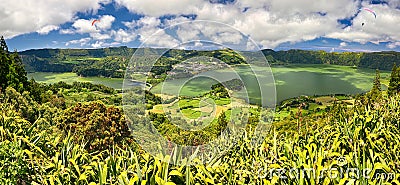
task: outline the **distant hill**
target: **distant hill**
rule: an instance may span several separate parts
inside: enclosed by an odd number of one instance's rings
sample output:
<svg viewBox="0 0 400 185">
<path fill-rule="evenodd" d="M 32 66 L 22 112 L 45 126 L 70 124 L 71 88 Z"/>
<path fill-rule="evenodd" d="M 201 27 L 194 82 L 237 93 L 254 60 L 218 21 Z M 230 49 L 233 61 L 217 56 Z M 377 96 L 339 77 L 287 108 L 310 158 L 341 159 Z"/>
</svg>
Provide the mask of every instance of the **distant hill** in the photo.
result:
<svg viewBox="0 0 400 185">
<path fill-rule="evenodd" d="M 106 57 L 123 58 L 125 64 L 120 66 L 125 66 L 137 49 L 124 46 L 122 47 L 115 47 L 96 49 L 36 49 L 19 52 L 27 71 L 30 72 L 71 72 L 78 67 L 83 65 L 87 67 Z M 368 68 L 384 70 L 390 70 L 395 63 L 400 66 L 400 52 L 375 52 L 371 53 L 349 52 L 340 53 L 336 52 L 331 53 L 323 51 L 295 50 L 281 51 L 277 51 L 266 49 L 262 51 L 269 63 L 274 65 L 297 64 L 331 64 L 353 66 L 364 68 Z M 214 57 L 230 64 L 244 63 L 244 59 L 239 56 L 232 50 L 201 51 L 189 50 L 179 50 L 173 49 L 162 55 L 163 57 L 181 61 L 196 56 L 203 56 Z M 165 49 L 154 49 L 150 48 L 146 49 L 144 53 L 157 56 L 161 55 Z M 260 58 L 254 57 L 248 57 L 249 60 L 260 60 Z M 252 56 L 252 52 L 243 52 L 248 56 Z"/>
<path fill-rule="evenodd" d="M 369 53 L 355 52 L 345 52 L 341 53 L 335 52 L 330 53 L 325 51 L 319 51 L 297 50 L 280 51 L 266 50 L 261 50 L 267 59 L 271 63 L 276 63 L 285 64 L 289 63 L 304 64 L 333 64 L 340 65 L 355 66 L 363 68 L 367 68 L 385 70 L 391 70 L 395 62 L 398 66 L 400 63 L 400 53 L 392 51 L 376 52 Z"/>
<path fill-rule="evenodd" d="M 138 59 L 146 63 L 149 58 L 143 57 L 143 54 L 152 56 L 156 59 L 160 58 L 155 64 L 162 67 L 169 66 L 176 63 L 197 56 L 205 56 L 219 59 L 229 64 L 236 64 L 245 63 L 244 59 L 241 55 L 236 53 L 232 50 L 228 49 L 209 51 L 182 50 L 172 49 L 165 53 L 162 53 L 168 49 L 146 48 L 137 53 L 137 48 L 129 48 L 125 46 L 123 47 L 116 47 L 97 49 L 35 49 L 19 52 L 19 53 L 28 72 L 76 72 L 84 70 L 83 74 L 90 74 L 90 76 L 98 72 L 103 76 L 120 76 L 120 74 L 116 75 L 112 74 L 113 69 L 124 70 L 133 54 L 135 53 Z M 107 68 L 99 70 L 102 66 Z"/>
<path fill-rule="evenodd" d="M 28 72 L 71 72 L 74 67 L 82 63 L 82 62 L 95 60 L 109 56 L 116 56 L 129 57 L 134 53 L 135 49 L 126 47 L 110 47 L 112 48 L 92 49 L 35 49 L 19 52 L 19 53 Z"/>
</svg>

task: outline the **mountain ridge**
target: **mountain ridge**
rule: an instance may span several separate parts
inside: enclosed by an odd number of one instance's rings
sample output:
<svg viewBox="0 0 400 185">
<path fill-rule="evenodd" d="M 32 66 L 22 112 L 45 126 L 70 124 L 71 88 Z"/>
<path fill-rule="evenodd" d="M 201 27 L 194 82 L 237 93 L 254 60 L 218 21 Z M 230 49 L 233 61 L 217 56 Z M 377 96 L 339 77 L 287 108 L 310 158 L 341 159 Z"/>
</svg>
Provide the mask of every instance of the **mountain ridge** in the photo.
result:
<svg viewBox="0 0 400 185">
<path fill-rule="evenodd" d="M 330 64 L 352 66 L 363 68 L 367 68 L 383 70 L 391 70 L 394 64 L 400 65 L 400 52 L 392 51 L 370 52 L 332 52 L 309 50 L 294 49 L 283 51 L 277 51 L 270 49 L 265 49 L 261 51 L 269 63 L 273 65 L 298 64 Z M 18 52 L 28 72 L 72 72 L 75 66 L 84 64 L 89 65 L 97 60 L 101 58 L 114 57 L 121 57 L 125 60 L 133 55 L 138 48 L 130 48 L 125 45 L 120 47 L 113 47 L 94 49 L 34 49 Z M 220 55 L 221 51 L 228 51 L 228 53 L 237 53 L 231 49 L 217 50 L 206 50 L 208 51 L 175 49 L 169 50 L 165 54 L 166 48 L 144 48 L 145 54 L 175 58 L 181 60 L 198 55 L 204 55 L 213 57 L 216 55 Z M 254 51 L 245 51 L 241 53 L 257 53 Z M 231 57 L 226 60 L 232 60 Z"/>
</svg>

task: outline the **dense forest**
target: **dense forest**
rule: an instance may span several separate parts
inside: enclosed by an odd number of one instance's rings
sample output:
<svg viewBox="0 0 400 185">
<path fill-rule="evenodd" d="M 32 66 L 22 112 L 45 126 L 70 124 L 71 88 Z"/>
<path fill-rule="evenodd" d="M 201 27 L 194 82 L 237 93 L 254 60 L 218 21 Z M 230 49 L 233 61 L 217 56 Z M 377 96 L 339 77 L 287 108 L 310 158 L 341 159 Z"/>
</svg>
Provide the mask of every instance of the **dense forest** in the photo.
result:
<svg viewBox="0 0 400 185">
<path fill-rule="evenodd" d="M 400 156 L 398 152 L 400 136 L 400 68 L 393 67 L 388 92 L 380 90 L 380 79 L 378 70 L 370 92 L 357 96 L 352 107 L 338 103 L 326 108 L 323 114 L 296 115 L 292 114 L 280 121 L 274 122 L 270 131 L 262 143 L 253 143 L 251 138 L 256 137 L 250 128 L 233 147 L 223 152 L 224 154 L 202 164 L 193 159 L 191 165 L 185 164 L 176 165 L 152 156 L 141 148 L 132 138 L 123 113 L 118 92 L 104 86 L 87 83 L 66 84 L 62 82 L 51 85 L 39 84 L 32 80 L 27 82 L 25 70 L 17 53 L 9 53 L 5 40 L 1 38 L 0 62 L 1 74 L 0 108 L 0 184 L 163 184 L 167 185 L 180 184 L 342 184 L 350 183 L 361 184 L 400 184 Z M 163 125 L 164 131 L 172 137 L 180 138 L 182 134 L 178 130 L 173 130 L 163 115 L 152 115 L 156 126 Z M 214 135 L 226 125 L 225 114 L 221 114 L 216 125 L 211 126 L 210 134 Z M 219 96 L 226 94 L 219 83 L 213 87 L 213 93 Z M 148 103 L 153 105 L 159 103 L 160 99 L 151 94 L 147 94 Z M 248 125 L 257 125 L 257 119 L 249 119 Z M 206 135 L 196 138 L 201 143 L 208 139 Z M 166 154 L 160 158 L 174 160 Z"/>
<path fill-rule="evenodd" d="M 394 64 L 399 64 L 400 58 L 400 53 L 387 51 L 383 52 L 360 53 L 352 52 L 341 52 L 343 53 L 335 52 L 315 51 L 297 50 L 279 51 L 267 50 L 263 50 L 263 53 L 266 57 L 272 63 L 280 63 L 284 64 L 286 63 L 309 64 L 333 64 L 340 65 L 355 66 L 363 68 L 367 68 L 385 70 L 390 70 Z"/>
</svg>

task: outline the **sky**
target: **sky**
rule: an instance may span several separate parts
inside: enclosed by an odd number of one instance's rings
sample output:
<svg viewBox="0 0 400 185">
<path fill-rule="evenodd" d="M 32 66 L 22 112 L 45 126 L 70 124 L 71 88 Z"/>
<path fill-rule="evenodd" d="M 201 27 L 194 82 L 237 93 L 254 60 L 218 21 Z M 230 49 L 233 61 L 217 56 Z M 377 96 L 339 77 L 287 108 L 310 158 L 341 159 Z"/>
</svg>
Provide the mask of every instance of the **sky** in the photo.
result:
<svg viewBox="0 0 400 185">
<path fill-rule="evenodd" d="M 124 46 L 133 47 L 155 47 L 192 49 L 205 48 L 204 41 L 211 42 L 221 47 L 233 45 L 240 45 L 242 50 L 272 49 L 277 50 L 302 49 L 309 50 L 324 50 L 329 52 L 356 51 L 368 52 L 379 51 L 400 51 L 400 0 L 250 0 L 62 0 L 0 0 L 0 34 L 5 37 L 10 50 L 23 50 L 43 48 L 98 48 Z M 375 12 L 376 16 L 363 8 L 369 8 Z M 92 20 L 99 20 L 92 25 Z"/>
</svg>

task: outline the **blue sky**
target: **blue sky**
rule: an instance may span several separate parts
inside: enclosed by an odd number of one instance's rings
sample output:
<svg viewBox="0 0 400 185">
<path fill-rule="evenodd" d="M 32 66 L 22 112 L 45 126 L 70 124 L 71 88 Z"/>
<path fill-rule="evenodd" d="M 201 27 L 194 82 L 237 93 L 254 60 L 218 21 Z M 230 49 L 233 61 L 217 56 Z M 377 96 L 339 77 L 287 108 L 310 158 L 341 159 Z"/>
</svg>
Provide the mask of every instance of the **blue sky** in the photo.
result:
<svg viewBox="0 0 400 185">
<path fill-rule="evenodd" d="M 36 48 L 96 48 L 118 46 L 139 47 L 143 45 L 150 47 L 201 49 L 207 48 L 206 43 L 214 43 L 222 47 L 235 47 L 245 50 L 264 48 L 279 50 L 298 49 L 336 51 L 376 51 L 389 50 L 400 51 L 400 0 L 374 0 L 370 1 L 352 0 L 249 0 L 118 0 L 71 0 L 67 1 L 53 0 L 16 0 L 12 1 L 0 0 L 4 6 L 0 7 L 0 33 L 5 36 L 10 49 L 24 50 Z M 376 18 L 369 12 L 362 8 L 372 9 L 377 14 Z M 93 27 L 90 23 L 94 20 L 99 20 Z M 200 20 L 203 22 L 193 23 Z"/>
</svg>

